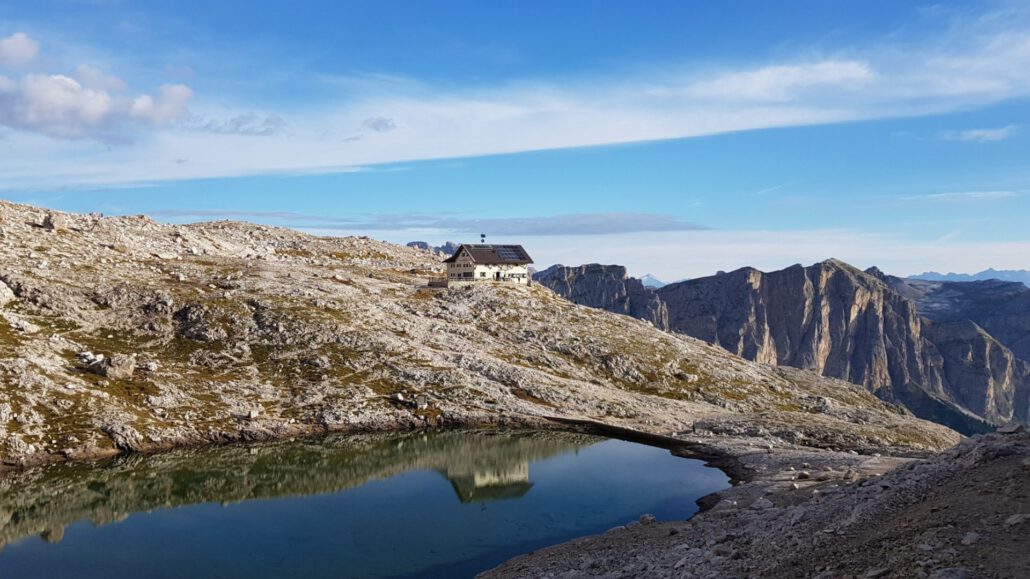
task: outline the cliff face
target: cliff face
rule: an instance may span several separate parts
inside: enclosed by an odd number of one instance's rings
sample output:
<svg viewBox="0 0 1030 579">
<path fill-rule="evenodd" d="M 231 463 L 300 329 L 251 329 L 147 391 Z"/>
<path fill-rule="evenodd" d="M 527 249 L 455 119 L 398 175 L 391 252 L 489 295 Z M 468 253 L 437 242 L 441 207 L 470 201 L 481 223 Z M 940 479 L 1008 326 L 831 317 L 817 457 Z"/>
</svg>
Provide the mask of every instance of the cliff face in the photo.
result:
<svg viewBox="0 0 1030 579">
<path fill-rule="evenodd" d="M 534 275 L 534 280 L 550 288 L 563 297 L 575 303 L 626 315 L 651 322 L 655 327 L 665 330 L 669 329 L 668 310 L 652 289 L 646 288 L 640 280 L 628 276 L 625 267 L 616 265 L 589 264 L 576 267 L 556 265 Z"/>
<path fill-rule="evenodd" d="M 898 280 L 873 269 L 866 273 L 834 259 L 806 267 L 798 265 L 771 273 L 745 268 L 724 274 L 672 284 L 636 297 L 637 302 L 656 297 L 667 310 L 669 330 L 702 339 L 749 360 L 810 370 L 861 385 L 885 399 L 903 403 L 918 415 L 966 432 L 986 431 L 989 422 L 1027 421 L 1030 380 L 1026 366 L 987 326 L 997 329 L 1019 347 L 1030 340 L 1030 331 L 1022 329 L 1022 320 L 1030 316 L 1030 307 L 1020 303 L 1025 289 L 1019 283 L 999 287 L 996 282 L 976 282 L 993 286 L 961 292 L 950 284 Z M 556 282 L 554 275 L 542 278 L 541 283 L 579 303 L 640 317 L 627 307 L 618 290 L 629 286 L 622 267 L 608 266 L 590 275 L 578 268 L 561 268 L 561 272 L 576 272 L 573 283 Z M 615 272 L 616 281 L 605 277 L 601 272 Z M 935 322 L 922 317 L 924 307 Z"/>
<path fill-rule="evenodd" d="M 914 304 L 892 291 L 875 278 L 834 259 L 805 268 L 799 265 L 769 274 L 748 268 L 726 274 L 670 285 L 657 292 L 670 310 L 670 329 L 715 343 L 746 358 L 766 363 L 809 369 L 865 386 L 874 392 L 890 385 L 922 380 L 925 374 L 920 348 L 920 325 Z"/>
<path fill-rule="evenodd" d="M 795 266 L 769 274 L 747 268 L 727 274 L 671 285 L 656 291 L 670 311 L 670 329 L 713 342 L 748 359 L 812 370 L 863 385 L 885 398 L 904 402 L 915 413 L 969 432 L 983 428 L 969 414 L 992 422 L 1027 421 L 1030 375 L 1024 362 L 986 327 L 996 328 L 1020 347 L 1028 340 L 1023 321 L 1030 322 L 1030 310 L 1021 302 L 1030 292 L 1020 284 L 999 282 L 949 283 L 900 283 L 874 269 L 866 273 L 835 259 L 807 267 Z"/>
<path fill-rule="evenodd" d="M 1027 423 L 1030 410 L 1030 364 L 1018 358 L 1000 342 L 972 321 L 966 320 L 940 323 L 924 320 L 924 332 L 928 344 L 929 378 L 926 383 L 937 392 L 976 414 L 994 422 L 1007 422 L 1012 420 Z"/>
<path fill-rule="evenodd" d="M 1030 288 L 1018 282 L 993 280 L 962 282 L 940 282 L 890 277 L 886 279 L 896 290 L 916 300 L 920 315 L 937 322 L 972 321 L 1009 349 L 1018 357 L 1025 360 L 1030 359 Z"/>
</svg>

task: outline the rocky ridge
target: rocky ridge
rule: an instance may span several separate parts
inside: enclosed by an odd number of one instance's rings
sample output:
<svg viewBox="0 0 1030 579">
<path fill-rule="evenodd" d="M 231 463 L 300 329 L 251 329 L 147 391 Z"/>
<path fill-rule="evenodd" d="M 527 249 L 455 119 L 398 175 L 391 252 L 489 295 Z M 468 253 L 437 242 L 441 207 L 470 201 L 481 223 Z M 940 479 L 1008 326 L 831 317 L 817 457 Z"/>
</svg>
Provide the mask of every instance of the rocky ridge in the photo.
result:
<svg viewBox="0 0 1030 579">
<path fill-rule="evenodd" d="M 760 446 L 849 448 L 864 453 L 941 449 L 959 440 L 955 432 L 920 420 L 852 385 L 807 373 L 752 363 L 692 338 L 660 332 L 648 323 L 572 304 L 544 288 L 488 285 L 452 290 L 425 287 L 428 279 L 442 272 L 438 254 L 360 238 L 318 238 L 291 230 L 231 222 L 167 225 L 146 218 L 67 214 L 0 202 L 0 386 L 0 461 L 15 465 L 242 440 L 277 438 L 329 431 L 390 430 L 477 425 L 552 425 L 552 417 L 583 418 L 677 437 L 741 436 Z"/>
</svg>

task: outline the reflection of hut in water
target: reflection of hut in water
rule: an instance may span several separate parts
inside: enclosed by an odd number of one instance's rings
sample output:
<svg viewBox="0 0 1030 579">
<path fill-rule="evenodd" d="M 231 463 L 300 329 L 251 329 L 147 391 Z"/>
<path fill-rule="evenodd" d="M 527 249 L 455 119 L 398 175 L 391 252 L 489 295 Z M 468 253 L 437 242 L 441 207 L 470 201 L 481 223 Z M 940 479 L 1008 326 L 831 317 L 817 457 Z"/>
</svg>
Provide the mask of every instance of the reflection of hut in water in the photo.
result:
<svg viewBox="0 0 1030 579">
<path fill-rule="evenodd" d="M 460 501 L 473 502 L 523 496 L 533 487 L 528 478 L 529 463 L 586 447 L 601 440 L 587 435 L 545 431 L 449 431 L 426 434 L 366 434 L 256 445 L 189 449 L 150 456 L 131 455 L 100 463 L 64 463 L 42 470 L 29 470 L 0 477 L 0 551 L 4 545 L 27 535 L 38 534 L 50 542 L 60 541 L 64 526 L 85 519 L 97 525 L 123 521 L 130 513 L 192 504 L 332 493 L 412 470 L 434 470 L 449 478 Z"/>
<path fill-rule="evenodd" d="M 501 469 L 483 469 L 471 473 L 463 472 L 454 472 L 449 469 L 446 475 L 459 499 L 464 503 L 519 498 L 526 494 L 534 486 L 529 480 L 529 466 L 527 461 Z"/>
</svg>

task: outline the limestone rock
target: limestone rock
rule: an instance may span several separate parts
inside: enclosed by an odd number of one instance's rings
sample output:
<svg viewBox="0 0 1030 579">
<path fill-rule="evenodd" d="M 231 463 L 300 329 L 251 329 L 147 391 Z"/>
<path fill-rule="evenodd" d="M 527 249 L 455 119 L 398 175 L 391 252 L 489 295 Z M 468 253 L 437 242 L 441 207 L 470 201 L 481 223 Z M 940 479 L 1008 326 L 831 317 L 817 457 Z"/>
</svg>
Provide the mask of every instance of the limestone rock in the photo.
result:
<svg viewBox="0 0 1030 579">
<path fill-rule="evenodd" d="M 0 307 L 5 306 L 16 298 L 14 291 L 4 282 L 0 280 Z"/>
<path fill-rule="evenodd" d="M 65 231 L 69 229 L 69 223 L 68 219 L 65 215 L 58 213 L 48 213 L 44 218 L 41 224 L 44 229 L 57 232 L 61 231 Z"/>
<path fill-rule="evenodd" d="M 640 280 L 628 276 L 624 266 L 591 264 L 577 267 L 569 267 L 556 265 L 534 274 L 534 280 L 551 289 L 563 297 L 575 303 L 626 315 L 651 322 L 658 329 L 668 329 L 668 310 L 651 288 L 645 288 Z"/>
</svg>

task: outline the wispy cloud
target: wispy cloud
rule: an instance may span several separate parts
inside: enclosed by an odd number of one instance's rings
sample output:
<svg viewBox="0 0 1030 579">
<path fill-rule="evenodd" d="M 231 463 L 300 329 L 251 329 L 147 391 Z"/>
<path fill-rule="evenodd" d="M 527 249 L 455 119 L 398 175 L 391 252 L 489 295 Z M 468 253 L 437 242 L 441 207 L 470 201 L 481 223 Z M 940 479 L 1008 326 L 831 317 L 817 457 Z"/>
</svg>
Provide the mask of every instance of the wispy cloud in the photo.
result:
<svg viewBox="0 0 1030 579">
<path fill-rule="evenodd" d="M 780 184 L 761 189 L 755 192 L 755 195 L 760 196 L 775 192 L 784 188 L 792 184 L 792 182 L 788 182 Z"/>
<path fill-rule="evenodd" d="M 851 60 L 825 60 L 820 62 L 769 66 L 751 70 L 721 74 L 712 79 L 693 82 L 682 87 L 655 91 L 655 94 L 674 95 L 706 99 L 784 102 L 795 100 L 804 93 L 815 90 L 858 90 L 867 86 L 875 80 L 876 74 L 869 63 Z"/>
<path fill-rule="evenodd" d="M 963 201 L 967 202 L 986 201 L 990 201 L 1002 199 L 1007 199 L 1021 196 L 1024 192 L 1012 190 L 988 190 L 984 191 L 971 191 L 949 192 L 908 196 L 903 199 L 910 200 L 939 201 L 943 202 L 952 201 Z"/>
<path fill-rule="evenodd" d="M 989 128 L 971 129 L 955 131 L 941 131 L 938 136 L 942 140 L 985 142 L 995 142 L 1007 139 L 1016 134 L 1018 128 L 1015 124 L 999 128 Z"/>
</svg>

